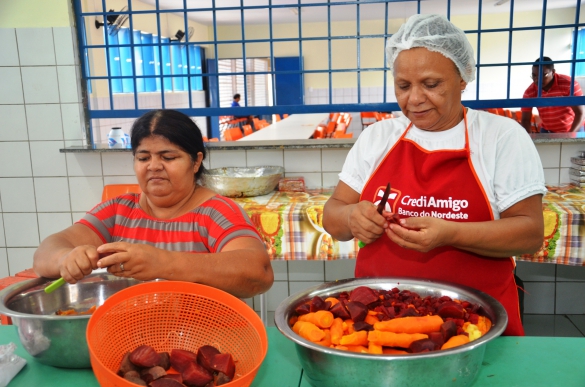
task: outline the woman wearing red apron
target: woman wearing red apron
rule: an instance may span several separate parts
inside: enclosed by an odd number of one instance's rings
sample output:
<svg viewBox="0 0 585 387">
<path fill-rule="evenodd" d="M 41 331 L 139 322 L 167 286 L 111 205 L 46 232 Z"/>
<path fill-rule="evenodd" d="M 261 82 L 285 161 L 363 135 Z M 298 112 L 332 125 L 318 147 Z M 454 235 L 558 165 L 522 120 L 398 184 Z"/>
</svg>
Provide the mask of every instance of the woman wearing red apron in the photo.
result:
<svg viewBox="0 0 585 387">
<path fill-rule="evenodd" d="M 338 186 L 325 207 L 323 222 L 327 232 L 342 241 L 355 237 L 367 244 L 358 254 L 355 277 L 404 276 L 452 282 L 482 290 L 500 301 L 507 310 L 509 320 L 505 335 L 524 335 L 519 312 L 517 290 L 513 274 L 514 264 L 512 256 L 535 251 L 541 246 L 543 233 L 541 196 L 546 191 L 540 160 L 532 142 L 520 125 L 497 116 L 461 107 L 461 93 L 474 76 L 473 52 L 463 32 L 439 15 L 415 15 L 389 40 L 387 51 L 390 67 L 393 71 L 396 97 L 405 117 L 373 125 L 362 134 L 350 152 L 343 168 Z M 389 181 L 391 185 L 390 198 L 382 215 L 377 214 L 376 205 Z M 400 221 L 397 225 L 389 221 L 392 214 L 398 214 Z"/>
</svg>

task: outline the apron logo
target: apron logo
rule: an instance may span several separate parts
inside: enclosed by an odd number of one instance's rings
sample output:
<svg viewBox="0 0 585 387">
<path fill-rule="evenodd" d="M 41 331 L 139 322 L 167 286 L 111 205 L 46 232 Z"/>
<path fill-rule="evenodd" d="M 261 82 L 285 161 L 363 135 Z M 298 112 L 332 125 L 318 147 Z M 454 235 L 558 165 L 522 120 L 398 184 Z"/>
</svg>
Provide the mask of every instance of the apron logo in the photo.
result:
<svg viewBox="0 0 585 387">
<path fill-rule="evenodd" d="M 401 195 L 401 191 L 391 188 L 391 191 L 388 197 L 388 200 L 385 206 L 385 211 L 391 212 L 395 212 L 395 206 L 399 199 Z M 386 186 L 381 186 L 376 190 L 376 194 L 373 200 L 373 204 L 377 205 L 380 203 L 384 194 Z"/>
</svg>

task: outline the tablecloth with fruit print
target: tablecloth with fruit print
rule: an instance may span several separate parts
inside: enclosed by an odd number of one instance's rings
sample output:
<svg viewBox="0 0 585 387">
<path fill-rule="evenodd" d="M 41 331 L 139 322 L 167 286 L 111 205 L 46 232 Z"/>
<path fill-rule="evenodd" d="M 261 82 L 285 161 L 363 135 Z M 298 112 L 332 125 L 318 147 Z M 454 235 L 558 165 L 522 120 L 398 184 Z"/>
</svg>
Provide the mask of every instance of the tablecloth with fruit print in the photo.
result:
<svg viewBox="0 0 585 387">
<path fill-rule="evenodd" d="M 246 211 L 256 226 L 265 242 L 271 260 L 321 260 L 356 259 L 359 248 L 356 239 L 342 243 L 331 237 L 322 227 L 323 206 L 333 192 L 321 190 L 314 190 L 306 192 L 274 192 L 263 196 L 235 199 Z M 543 213 L 545 225 L 543 244 L 540 250 L 535 254 L 516 257 L 517 260 L 568 265 L 585 265 L 585 189 L 570 185 L 555 187 L 548 187 L 549 191 L 543 199 Z"/>
<path fill-rule="evenodd" d="M 577 266 L 585 265 L 585 189 L 572 185 L 555 187 L 547 187 L 549 191 L 543 199 L 543 211 L 545 227 L 543 244 L 537 253 L 530 255 L 522 255 L 516 259 L 535 262 L 552 263 Z"/>
<path fill-rule="evenodd" d="M 323 229 L 322 222 L 323 206 L 333 192 L 321 190 L 311 190 L 307 192 L 273 192 L 267 195 L 247 198 L 239 198 L 235 199 L 244 209 L 253 221 L 264 241 L 271 260 L 322 260 L 355 259 L 358 251 L 357 240 L 342 242 L 336 240 Z"/>
</svg>

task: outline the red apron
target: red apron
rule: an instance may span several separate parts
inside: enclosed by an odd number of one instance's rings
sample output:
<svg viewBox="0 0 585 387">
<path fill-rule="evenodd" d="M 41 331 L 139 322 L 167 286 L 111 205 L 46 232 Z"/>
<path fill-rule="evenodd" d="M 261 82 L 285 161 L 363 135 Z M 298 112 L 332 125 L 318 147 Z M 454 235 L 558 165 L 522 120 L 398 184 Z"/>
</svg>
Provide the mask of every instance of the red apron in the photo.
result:
<svg viewBox="0 0 585 387">
<path fill-rule="evenodd" d="M 411 125 L 387 154 L 363 189 L 360 200 L 379 202 L 387 184 L 391 183 L 391 193 L 385 209 L 399 214 L 401 218 L 416 216 L 432 216 L 459 222 L 474 222 L 494 220 L 489 201 L 471 163 L 468 136 L 467 121 L 464 110 L 465 132 L 465 148 L 460 150 L 448 150 L 426 151 L 405 137 Z M 504 335 L 523 336 L 524 332 L 520 318 L 517 288 L 513 276 L 514 263 L 512 258 L 491 258 L 451 247 L 440 247 L 424 253 L 400 247 L 384 236 L 361 249 L 358 254 L 355 272 L 355 277 L 413 277 L 452 282 L 478 289 L 489 294 L 502 303 L 508 314 L 508 323 Z"/>
</svg>

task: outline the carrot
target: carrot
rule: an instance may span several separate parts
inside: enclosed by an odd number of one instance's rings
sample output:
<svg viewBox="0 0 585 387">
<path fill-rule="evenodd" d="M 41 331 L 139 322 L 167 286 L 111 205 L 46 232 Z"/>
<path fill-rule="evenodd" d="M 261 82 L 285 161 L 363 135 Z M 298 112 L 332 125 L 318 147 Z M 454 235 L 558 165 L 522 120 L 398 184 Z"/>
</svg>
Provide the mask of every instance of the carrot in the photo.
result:
<svg viewBox="0 0 585 387">
<path fill-rule="evenodd" d="M 331 341 L 333 345 L 334 344 L 338 345 L 340 342 L 340 340 L 344 333 L 343 324 L 343 320 L 340 318 L 335 318 L 330 328 L 331 337 Z"/>
<path fill-rule="evenodd" d="M 452 336 L 446 343 L 445 342 L 441 348 L 442 350 L 451 348 L 455 347 L 469 343 L 470 340 L 469 340 L 468 336 L 464 335 L 455 335 L 457 336 Z"/>
<path fill-rule="evenodd" d="M 297 321 L 293 327 L 293 331 L 302 337 L 308 340 L 313 342 L 317 342 L 322 341 L 326 334 L 322 330 L 312 323 L 303 321 Z"/>
<path fill-rule="evenodd" d="M 364 330 L 365 331 L 357 331 L 351 334 L 342 336 L 340 340 L 340 345 L 361 345 L 365 346 L 368 345 L 368 332 Z"/>
<path fill-rule="evenodd" d="M 299 321 L 303 321 L 310 322 L 314 324 L 320 328 L 329 328 L 333 322 L 334 317 L 332 313 L 324 310 L 321 310 L 316 312 L 311 312 L 304 315 L 300 315 L 298 318 Z"/>
<path fill-rule="evenodd" d="M 291 326 L 291 327 L 298 321 L 298 317 L 296 316 L 292 316 L 289 320 L 289 326 Z"/>
<path fill-rule="evenodd" d="M 350 334 L 354 332 L 353 324 L 354 324 L 353 320 L 349 319 L 346 319 L 344 322 L 344 331 L 348 334 Z"/>
<path fill-rule="evenodd" d="M 408 354 L 409 353 L 405 351 L 392 348 L 388 348 L 384 347 L 383 348 L 382 350 L 383 354 L 394 355 Z"/>
<path fill-rule="evenodd" d="M 427 333 L 439 331 L 441 326 L 443 323 L 443 319 L 437 315 L 431 315 L 433 316 L 411 317 L 400 317 L 385 321 L 379 322 L 374 325 L 375 330 L 398 333 L 407 333 L 411 334 L 418 333 Z"/>
<path fill-rule="evenodd" d="M 479 316 L 478 322 L 477 327 L 478 325 L 478 328 L 482 334 L 483 335 L 487 333 L 490 329 L 492 324 L 491 325 L 491 320 L 488 318 L 483 316 Z"/>
<path fill-rule="evenodd" d="M 348 348 L 347 346 L 337 345 L 336 346 L 332 346 L 333 348 L 341 350 L 346 350 L 347 352 Z"/>
<path fill-rule="evenodd" d="M 382 346 L 372 342 L 369 342 L 368 347 L 368 353 L 373 354 L 383 354 L 383 348 Z"/>
<path fill-rule="evenodd" d="M 328 347 L 332 344 L 331 339 L 331 334 L 329 329 L 324 329 L 325 337 L 320 341 L 315 344 L 317 344 L 322 345 L 326 347 Z"/>
<path fill-rule="evenodd" d="M 411 334 L 405 333 L 384 332 L 384 331 L 373 330 L 368 332 L 368 341 L 373 342 L 379 345 L 393 347 L 408 348 L 412 342 L 418 340 L 428 338 L 428 335 L 424 334 L 416 333 Z"/>
<path fill-rule="evenodd" d="M 348 345 L 346 347 L 348 351 L 362 353 L 368 353 L 368 348 L 364 346 L 360 345 Z"/>
<path fill-rule="evenodd" d="M 377 316 L 372 315 L 368 314 L 365 318 L 365 322 L 371 325 L 373 325 L 378 322 L 380 321 Z"/>
<path fill-rule="evenodd" d="M 339 304 L 339 300 L 337 298 L 333 297 L 329 297 L 325 299 L 325 302 L 329 301 L 330 303 L 330 307 L 331 307 L 337 304 L 338 302 Z"/>
</svg>

